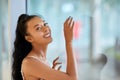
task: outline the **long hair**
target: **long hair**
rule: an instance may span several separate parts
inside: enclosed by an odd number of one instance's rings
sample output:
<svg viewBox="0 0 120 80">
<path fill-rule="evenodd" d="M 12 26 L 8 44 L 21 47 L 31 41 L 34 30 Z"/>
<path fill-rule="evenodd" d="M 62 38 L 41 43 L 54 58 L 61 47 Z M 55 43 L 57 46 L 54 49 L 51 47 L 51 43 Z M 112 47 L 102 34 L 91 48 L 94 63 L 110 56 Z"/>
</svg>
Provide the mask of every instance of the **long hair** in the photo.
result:
<svg viewBox="0 0 120 80">
<path fill-rule="evenodd" d="M 25 39 L 25 35 L 28 33 L 26 33 L 27 27 L 27 22 L 31 20 L 32 18 L 37 17 L 39 16 L 35 15 L 31 15 L 23 14 L 21 15 L 20 15 L 18 19 L 16 31 L 16 35 L 14 43 L 14 50 L 12 56 L 13 61 L 12 68 L 12 79 L 15 80 L 24 80 L 22 79 L 21 70 L 21 66 L 23 59 L 27 56 L 30 51 L 31 51 L 32 47 L 31 43 L 30 43 Z"/>
</svg>

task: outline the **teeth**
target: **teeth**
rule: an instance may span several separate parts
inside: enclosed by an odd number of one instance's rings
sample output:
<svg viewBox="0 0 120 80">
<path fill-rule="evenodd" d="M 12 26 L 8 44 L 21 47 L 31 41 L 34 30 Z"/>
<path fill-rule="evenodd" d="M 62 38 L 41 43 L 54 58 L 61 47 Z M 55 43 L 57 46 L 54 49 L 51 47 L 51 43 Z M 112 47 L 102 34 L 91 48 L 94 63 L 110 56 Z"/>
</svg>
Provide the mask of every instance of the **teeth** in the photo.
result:
<svg viewBox="0 0 120 80">
<path fill-rule="evenodd" d="M 46 37 L 46 38 L 50 36 L 50 34 L 48 34 L 44 36 Z"/>
</svg>

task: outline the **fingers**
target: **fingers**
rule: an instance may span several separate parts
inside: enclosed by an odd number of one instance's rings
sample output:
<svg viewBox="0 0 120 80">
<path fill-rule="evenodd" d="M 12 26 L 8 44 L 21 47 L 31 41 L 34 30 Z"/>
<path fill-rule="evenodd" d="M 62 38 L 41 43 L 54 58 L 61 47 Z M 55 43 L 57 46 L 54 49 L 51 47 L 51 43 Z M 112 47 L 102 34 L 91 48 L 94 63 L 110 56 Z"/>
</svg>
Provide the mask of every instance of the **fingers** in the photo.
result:
<svg viewBox="0 0 120 80">
<path fill-rule="evenodd" d="M 59 58 L 59 55 L 53 62 L 54 65 L 55 63 Z"/>
<path fill-rule="evenodd" d="M 54 68 L 58 65 L 63 64 L 60 62 L 56 62 L 55 65 L 54 63 L 52 68 Z"/>
<path fill-rule="evenodd" d="M 73 29 L 74 25 L 73 17 L 69 16 L 65 22 L 64 25 L 65 27 L 69 27 L 69 28 Z"/>
<path fill-rule="evenodd" d="M 59 65 L 58 70 L 60 70 L 62 66 L 60 66 Z"/>
<path fill-rule="evenodd" d="M 73 29 L 74 25 L 75 22 L 73 21 L 71 28 Z"/>
<path fill-rule="evenodd" d="M 73 29 L 74 25 L 73 17 L 72 16 L 69 20 L 69 24 L 68 22 L 70 28 Z"/>
<path fill-rule="evenodd" d="M 70 16 L 66 19 L 65 23 L 69 21 L 70 17 Z"/>
<path fill-rule="evenodd" d="M 70 26 L 73 20 L 73 18 L 71 16 L 68 22 L 69 26 Z"/>
<path fill-rule="evenodd" d="M 53 69 L 54 69 L 59 65 L 60 65 L 57 70 L 60 70 L 62 66 L 59 64 L 62 64 L 62 62 L 57 62 L 58 58 L 59 60 L 59 55 L 53 62 L 52 70 Z"/>
</svg>

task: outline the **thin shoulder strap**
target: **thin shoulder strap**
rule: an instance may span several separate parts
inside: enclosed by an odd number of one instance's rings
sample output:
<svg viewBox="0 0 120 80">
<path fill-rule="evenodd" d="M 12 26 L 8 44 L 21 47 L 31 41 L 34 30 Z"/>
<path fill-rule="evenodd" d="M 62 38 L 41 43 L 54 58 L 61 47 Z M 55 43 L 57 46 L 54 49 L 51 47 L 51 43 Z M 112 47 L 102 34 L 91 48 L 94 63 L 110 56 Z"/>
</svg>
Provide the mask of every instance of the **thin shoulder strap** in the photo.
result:
<svg viewBox="0 0 120 80">
<path fill-rule="evenodd" d="M 29 58 L 33 58 L 39 61 L 43 61 L 34 56 L 26 56 Z"/>
<path fill-rule="evenodd" d="M 47 65 L 49 65 L 49 64 L 46 60 L 47 63 L 44 62 L 40 59 L 34 56 L 27 56 L 27 58 L 33 58 Z"/>
<path fill-rule="evenodd" d="M 22 70 L 21 69 L 21 73 L 23 80 L 27 80 L 25 78 L 25 76 Z"/>
</svg>

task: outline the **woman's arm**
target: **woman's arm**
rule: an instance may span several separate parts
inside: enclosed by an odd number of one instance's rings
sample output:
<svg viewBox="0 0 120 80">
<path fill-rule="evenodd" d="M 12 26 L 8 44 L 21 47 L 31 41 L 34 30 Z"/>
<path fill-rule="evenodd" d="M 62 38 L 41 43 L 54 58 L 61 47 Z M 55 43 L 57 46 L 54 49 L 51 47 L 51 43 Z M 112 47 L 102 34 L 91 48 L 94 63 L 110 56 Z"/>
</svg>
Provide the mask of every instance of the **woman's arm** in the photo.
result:
<svg viewBox="0 0 120 80">
<path fill-rule="evenodd" d="M 72 17 L 69 17 L 64 24 L 64 34 L 66 43 L 66 47 L 67 59 L 67 67 L 66 71 L 69 76 L 74 77 L 75 80 L 77 80 L 77 73 L 76 68 L 75 59 L 72 48 L 72 45 L 73 33 L 74 22 Z"/>
</svg>

